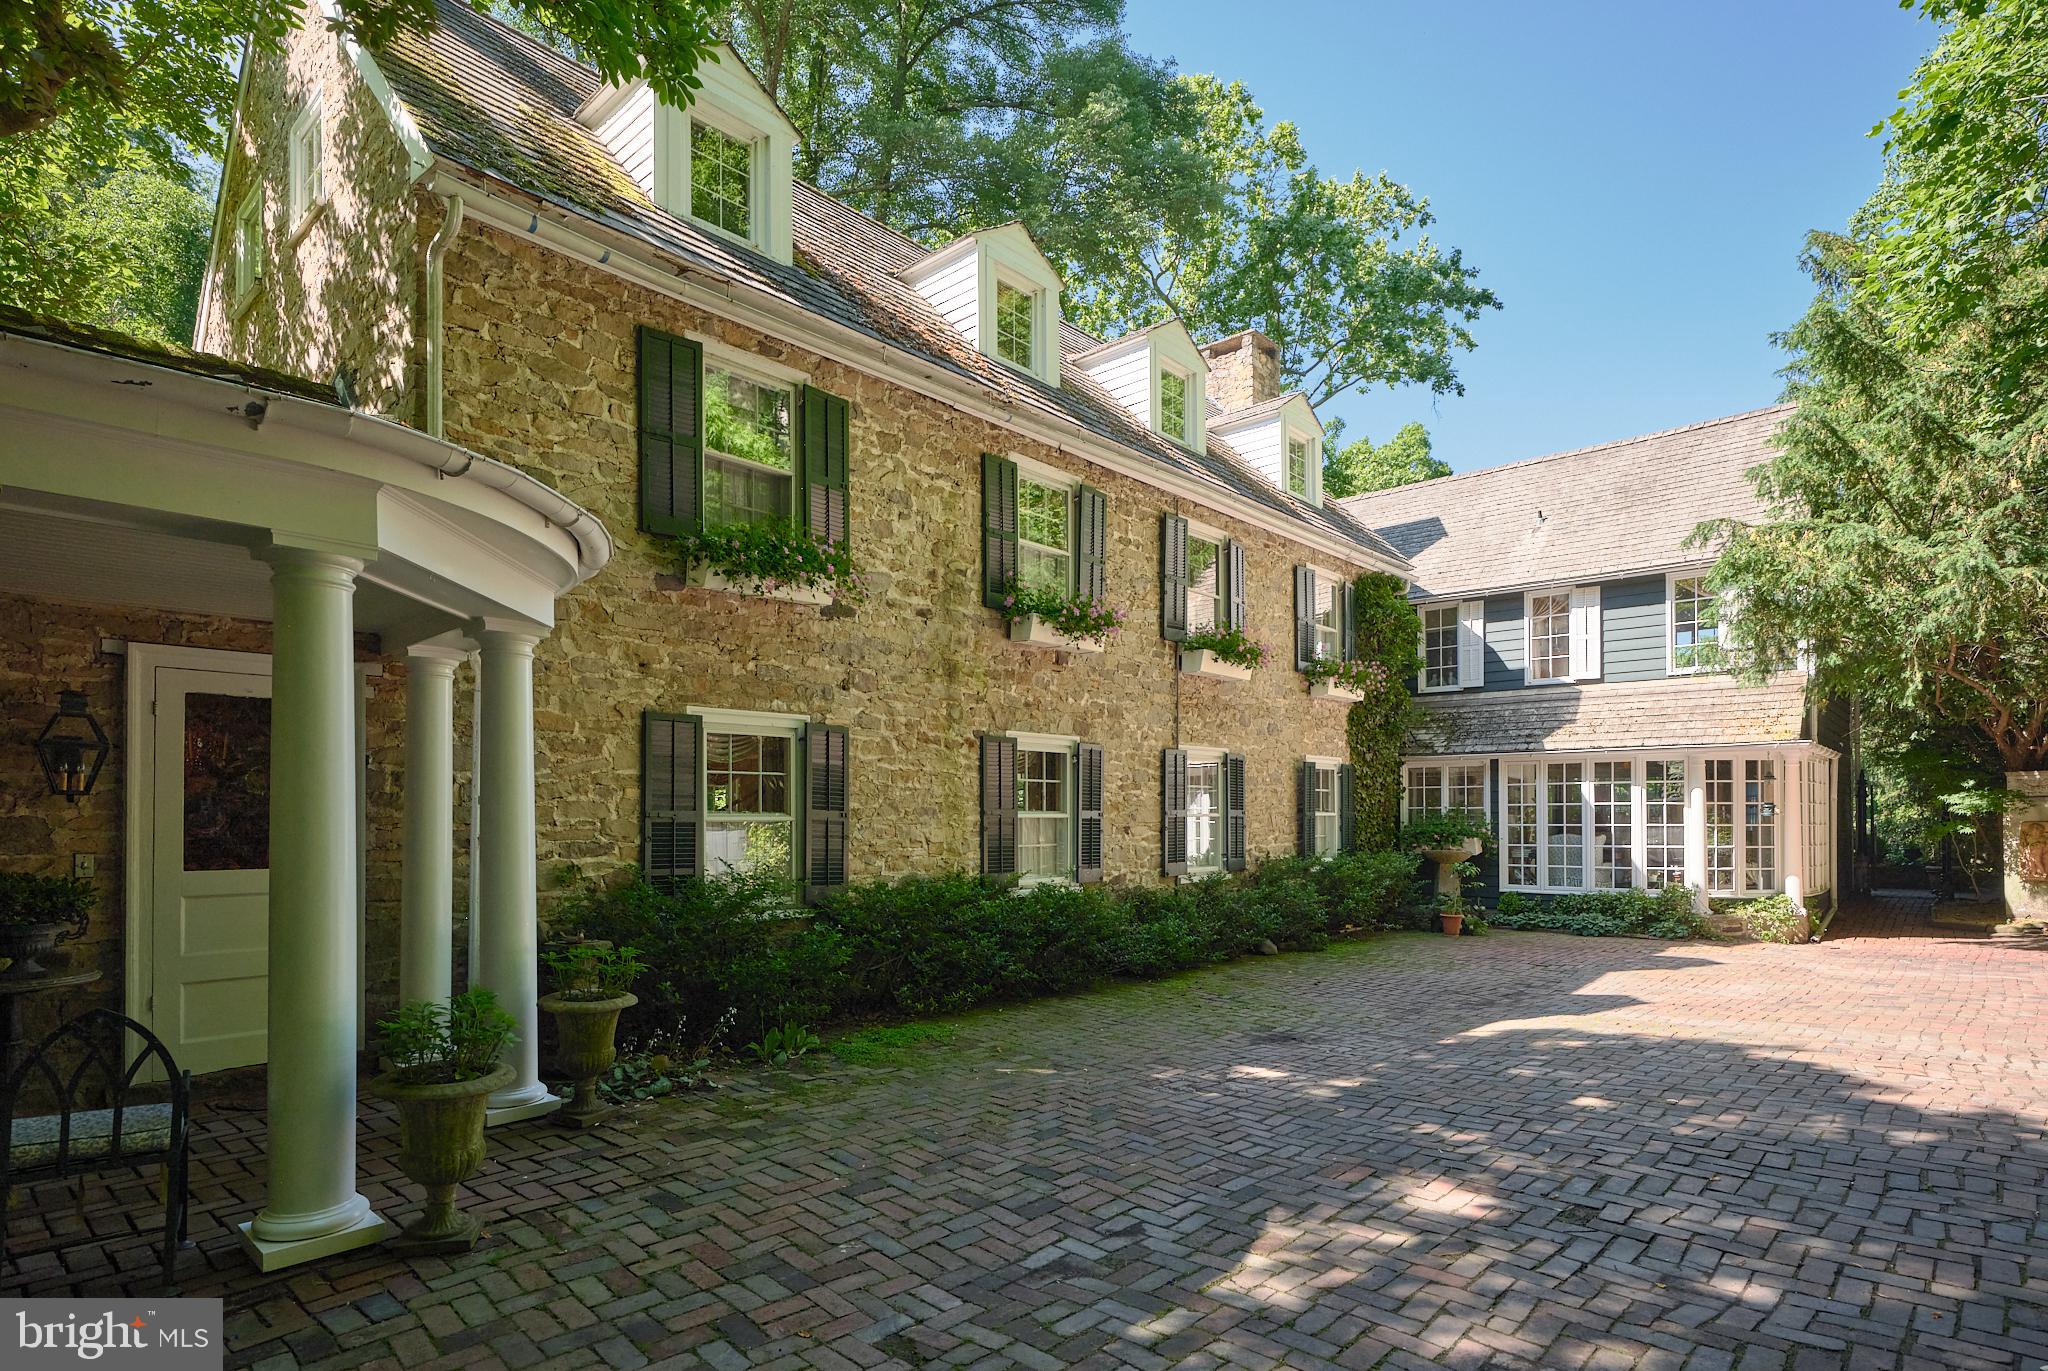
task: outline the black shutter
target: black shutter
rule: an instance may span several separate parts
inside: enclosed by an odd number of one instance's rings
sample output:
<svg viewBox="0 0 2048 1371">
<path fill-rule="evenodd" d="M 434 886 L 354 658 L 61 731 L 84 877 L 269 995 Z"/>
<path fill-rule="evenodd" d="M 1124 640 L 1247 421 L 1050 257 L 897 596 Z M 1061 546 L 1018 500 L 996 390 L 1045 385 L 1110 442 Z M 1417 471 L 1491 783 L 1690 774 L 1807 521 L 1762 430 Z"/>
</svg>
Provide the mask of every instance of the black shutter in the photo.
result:
<svg viewBox="0 0 2048 1371">
<path fill-rule="evenodd" d="M 1224 555 L 1226 576 L 1228 621 L 1233 628 L 1243 632 L 1247 628 L 1246 577 L 1244 550 L 1241 544 L 1234 541 L 1225 544 Z"/>
<path fill-rule="evenodd" d="M 1241 754 L 1226 754 L 1223 767 L 1225 800 L 1224 864 L 1226 870 L 1242 872 L 1247 866 L 1246 847 L 1245 761 Z"/>
<path fill-rule="evenodd" d="M 1102 881 L 1104 873 L 1104 767 L 1103 750 L 1100 745 L 1084 742 L 1077 745 L 1077 880 L 1084 884 Z"/>
<path fill-rule="evenodd" d="M 1305 565 L 1297 565 L 1295 569 L 1295 624 L 1296 670 L 1306 670 L 1316 654 L 1315 578 L 1313 569 Z"/>
<path fill-rule="evenodd" d="M 1099 603 L 1106 600 L 1106 496 L 1098 489 L 1083 484 L 1076 492 L 1076 590 L 1081 597 Z"/>
<path fill-rule="evenodd" d="M 804 800 L 805 901 L 812 904 L 830 888 L 846 884 L 849 820 L 849 733 L 844 726 L 810 724 L 805 730 L 806 778 Z"/>
<path fill-rule="evenodd" d="M 1166 748 L 1162 755 L 1162 871 L 1170 877 L 1187 873 L 1188 803 L 1188 772 L 1186 751 Z"/>
<path fill-rule="evenodd" d="M 640 529 L 650 533 L 672 536 L 700 531 L 702 518 L 703 450 L 701 391 L 703 382 L 701 345 L 643 326 L 639 329 L 639 457 Z"/>
<path fill-rule="evenodd" d="M 845 400 L 806 385 L 802 402 L 804 517 L 806 529 L 818 540 L 843 547 L 849 536 L 848 492 L 850 469 L 848 406 Z"/>
<path fill-rule="evenodd" d="M 1015 463 L 998 455 L 983 454 L 984 577 L 983 604 L 1000 610 L 1019 574 L 1019 548 L 1018 471 Z"/>
<path fill-rule="evenodd" d="M 695 717 L 650 711 L 643 713 L 642 759 L 643 869 L 647 881 L 657 889 L 672 890 L 679 881 L 700 875 L 701 811 L 698 778 L 701 724 Z"/>
<path fill-rule="evenodd" d="M 1189 587 L 1188 522 L 1171 512 L 1162 516 L 1161 549 L 1162 585 L 1161 636 L 1168 641 L 1183 641 L 1187 632 Z"/>
<path fill-rule="evenodd" d="M 1016 871 L 1018 826 L 1017 805 L 1017 748 L 1015 740 L 1006 736 L 983 735 L 981 739 L 981 818 L 982 873 L 988 876 L 1009 876 Z"/>
<path fill-rule="evenodd" d="M 1334 606 L 1338 619 L 1340 643 L 1340 657 L 1347 662 L 1355 657 L 1355 631 L 1353 609 L 1353 584 L 1347 580 L 1339 583 L 1335 589 Z"/>
<path fill-rule="evenodd" d="M 1355 827 L 1355 807 L 1353 789 L 1355 782 L 1355 770 L 1351 764 L 1343 764 L 1338 768 L 1337 785 L 1337 796 L 1339 827 L 1339 851 L 1347 853 L 1354 849 L 1356 840 Z"/>
<path fill-rule="evenodd" d="M 1300 764 L 1297 789 L 1298 811 L 1298 854 L 1304 857 L 1315 857 L 1315 787 L 1317 768 L 1313 762 L 1304 761 Z"/>
</svg>

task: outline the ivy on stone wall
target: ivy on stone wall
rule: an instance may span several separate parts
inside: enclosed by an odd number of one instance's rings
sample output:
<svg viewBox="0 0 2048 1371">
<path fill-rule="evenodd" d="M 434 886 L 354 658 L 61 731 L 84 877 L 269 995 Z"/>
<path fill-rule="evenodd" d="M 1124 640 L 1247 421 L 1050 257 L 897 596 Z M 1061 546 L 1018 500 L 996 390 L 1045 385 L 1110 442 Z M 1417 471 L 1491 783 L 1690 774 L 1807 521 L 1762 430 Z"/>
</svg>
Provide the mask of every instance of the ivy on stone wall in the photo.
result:
<svg viewBox="0 0 2048 1371">
<path fill-rule="evenodd" d="M 1349 710 L 1346 733 L 1353 766 L 1357 848 L 1368 851 L 1390 849 L 1394 842 L 1401 782 L 1402 745 L 1419 711 L 1410 688 L 1420 669 L 1420 620 L 1399 579 L 1383 574 L 1368 574 L 1355 581 L 1353 598 L 1356 653 L 1360 662 L 1381 664 L 1384 674 L 1373 673 L 1379 683 Z"/>
</svg>

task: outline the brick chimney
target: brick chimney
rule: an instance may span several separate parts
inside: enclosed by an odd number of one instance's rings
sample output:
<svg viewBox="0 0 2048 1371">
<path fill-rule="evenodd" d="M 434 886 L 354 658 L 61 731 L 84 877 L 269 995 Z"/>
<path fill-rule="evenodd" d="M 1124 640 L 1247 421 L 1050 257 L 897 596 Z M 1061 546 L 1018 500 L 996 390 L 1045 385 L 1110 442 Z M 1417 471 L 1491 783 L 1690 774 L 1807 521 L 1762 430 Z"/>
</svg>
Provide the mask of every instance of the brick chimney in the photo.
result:
<svg viewBox="0 0 2048 1371">
<path fill-rule="evenodd" d="M 1207 393 L 1210 400 L 1225 414 L 1245 409 L 1276 398 L 1282 393 L 1279 346 L 1261 331 L 1246 329 L 1200 348 L 1208 364 Z"/>
</svg>

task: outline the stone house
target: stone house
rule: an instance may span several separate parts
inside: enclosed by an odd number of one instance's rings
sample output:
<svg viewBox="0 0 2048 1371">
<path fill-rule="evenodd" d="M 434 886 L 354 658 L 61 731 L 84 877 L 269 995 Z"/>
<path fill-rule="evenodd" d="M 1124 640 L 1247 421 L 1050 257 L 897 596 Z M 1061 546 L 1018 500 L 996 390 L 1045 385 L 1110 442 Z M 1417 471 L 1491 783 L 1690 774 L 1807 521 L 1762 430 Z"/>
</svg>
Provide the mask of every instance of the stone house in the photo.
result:
<svg viewBox="0 0 2048 1371">
<path fill-rule="evenodd" d="M 1782 406 L 1354 497 L 1341 503 L 1410 558 L 1411 597 L 1421 614 L 1423 668 L 1415 687 L 1427 714 L 1404 758 L 1403 815 L 1458 809 L 1486 815 L 1500 841 L 1485 886 L 1546 896 L 1583 890 L 1692 886 L 1703 903 L 1785 893 L 1798 905 L 1827 907 L 1849 885 L 1854 762 L 1846 707 L 1811 701 L 1797 665 L 1756 686 L 1736 681 L 1716 651 L 1729 612 L 1706 587 L 1714 551 L 1690 543 L 1696 525 L 1709 518 L 1758 519 L 1763 511 L 1745 473 L 1770 457 L 1769 437 L 1788 409 Z"/>
</svg>

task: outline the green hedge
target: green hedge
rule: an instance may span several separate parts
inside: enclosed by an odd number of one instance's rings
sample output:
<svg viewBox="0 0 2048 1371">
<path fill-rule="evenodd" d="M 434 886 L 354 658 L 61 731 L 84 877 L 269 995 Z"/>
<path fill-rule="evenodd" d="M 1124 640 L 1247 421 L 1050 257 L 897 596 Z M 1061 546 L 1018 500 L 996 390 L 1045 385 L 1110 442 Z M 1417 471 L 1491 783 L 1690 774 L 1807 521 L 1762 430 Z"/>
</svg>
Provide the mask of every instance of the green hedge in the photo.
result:
<svg viewBox="0 0 2048 1371">
<path fill-rule="evenodd" d="M 1385 928 L 1406 893 L 1415 862 L 1408 853 L 1375 853 L 1324 860 L 1272 859 L 1249 872 L 1155 888 L 1043 886 L 1021 891 L 962 874 L 855 883 L 799 917 L 788 916 L 788 891 L 779 883 L 737 876 L 690 882 L 665 895 L 634 876 L 608 884 L 587 884 L 556 912 L 554 930 L 633 945 L 650 968 L 634 988 L 641 1002 L 621 1024 L 625 1045 L 670 1047 L 755 1041 L 768 1026 L 794 1021 L 814 1027 L 847 1015 L 880 1012 L 930 1014 L 1075 990 L 1115 977 L 1155 977 L 1240 956 L 1269 940 L 1282 949 L 1319 949 L 1335 932 Z"/>
<path fill-rule="evenodd" d="M 1495 910 L 1485 916 L 1490 925 L 1503 928 L 1560 931 L 1585 936 L 1637 935 L 1668 938 L 1709 937 L 1707 922 L 1693 910 L 1694 892 L 1687 886 L 1669 886 L 1654 894 L 1639 890 L 1605 890 L 1537 898 L 1511 891 L 1500 894 Z"/>
</svg>

